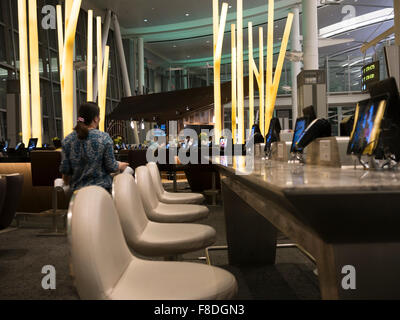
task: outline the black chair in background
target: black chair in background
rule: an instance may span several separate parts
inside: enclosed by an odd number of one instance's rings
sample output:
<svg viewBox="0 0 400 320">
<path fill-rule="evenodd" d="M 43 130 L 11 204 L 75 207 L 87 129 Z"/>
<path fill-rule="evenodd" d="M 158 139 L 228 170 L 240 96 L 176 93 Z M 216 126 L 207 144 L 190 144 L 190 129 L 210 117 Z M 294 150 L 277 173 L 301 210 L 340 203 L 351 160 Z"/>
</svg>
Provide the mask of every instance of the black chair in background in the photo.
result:
<svg viewBox="0 0 400 320">
<path fill-rule="evenodd" d="M 0 213 L 0 230 L 8 228 L 11 224 L 13 220 L 16 215 L 16 211 L 20 201 L 22 193 L 24 178 L 22 174 L 12 174 L 10 175 L 4 175 L 2 180 L 5 180 L 4 195 L 4 201 Z M 0 201 L 1 204 L 1 198 Z"/>
</svg>

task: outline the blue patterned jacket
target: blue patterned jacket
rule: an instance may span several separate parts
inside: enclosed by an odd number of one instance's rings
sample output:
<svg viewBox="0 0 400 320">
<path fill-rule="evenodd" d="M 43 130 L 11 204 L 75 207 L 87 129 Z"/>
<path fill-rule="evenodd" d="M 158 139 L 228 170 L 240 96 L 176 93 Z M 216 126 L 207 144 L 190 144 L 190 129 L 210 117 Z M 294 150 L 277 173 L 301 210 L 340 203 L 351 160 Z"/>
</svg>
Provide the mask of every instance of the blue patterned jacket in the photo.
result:
<svg viewBox="0 0 400 320">
<path fill-rule="evenodd" d="M 106 133 L 96 130 L 90 130 L 87 140 L 80 140 L 75 131 L 66 137 L 63 142 L 62 153 L 62 160 L 59 171 L 63 174 L 71 177 L 70 184 L 72 190 L 74 191 L 84 187 L 94 185 L 102 187 L 108 190 L 112 189 L 112 178 L 109 174 L 118 171 L 118 163 L 115 159 L 113 149 L 113 142 L 110 136 Z"/>
</svg>

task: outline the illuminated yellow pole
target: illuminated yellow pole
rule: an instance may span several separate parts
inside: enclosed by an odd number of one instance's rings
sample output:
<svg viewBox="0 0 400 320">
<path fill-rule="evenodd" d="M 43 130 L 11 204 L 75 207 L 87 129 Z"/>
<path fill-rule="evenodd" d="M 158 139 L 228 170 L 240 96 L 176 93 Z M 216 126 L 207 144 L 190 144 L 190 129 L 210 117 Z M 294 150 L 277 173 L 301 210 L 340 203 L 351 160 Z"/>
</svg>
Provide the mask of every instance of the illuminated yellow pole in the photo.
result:
<svg viewBox="0 0 400 320">
<path fill-rule="evenodd" d="M 62 9 L 61 5 L 57 5 L 56 7 L 57 13 L 57 23 L 58 37 L 59 57 L 59 67 L 60 81 L 61 83 L 62 69 L 62 64 L 64 48 L 64 39 L 63 24 Z"/>
<path fill-rule="evenodd" d="M 64 41 L 63 22 L 62 9 L 61 5 L 57 5 L 56 7 L 57 13 L 57 23 L 58 37 L 59 57 L 59 73 L 60 79 L 61 103 L 61 107 L 63 111 L 64 109 L 64 86 L 62 80 L 63 61 L 64 47 Z"/>
<path fill-rule="evenodd" d="M 105 126 L 106 104 L 106 98 L 107 84 L 109 57 L 109 46 L 106 46 L 105 49 L 104 61 L 103 72 L 102 71 L 103 77 L 99 87 L 100 88 L 102 93 L 101 96 L 101 100 L 99 100 L 100 114 L 100 119 L 99 130 L 101 131 L 105 131 Z"/>
<path fill-rule="evenodd" d="M 41 107 L 40 90 L 39 67 L 38 31 L 37 14 L 37 9 L 36 0 L 29 0 L 29 40 L 30 60 L 31 82 L 31 104 L 32 126 L 32 136 L 38 139 L 38 147 L 42 147 L 42 116 Z"/>
<path fill-rule="evenodd" d="M 243 0 L 238 0 L 237 3 L 237 78 L 238 102 L 237 100 L 238 108 L 238 144 L 245 144 L 245 137 L 244 114 L 244 90 L 243 67 Z"/>
<path fill-rule="evenodd" d="M 294 16 L 293 13 L 289 13 L 286 24 L 284 34 L 282 40 L 280 52 L 275 72 L 271 98 L 269 101 L 270 104 L 267 109 L 269 110 L 267 121 L 268 119 L 268 125 L 272 118 L 276 100 L 277 95 L 280 81 L 284 62 L 286 54 L 289 39 Z"/>
<path fill-rule="evenodd" d="M 265 132 L 265 112 L 264 101 L 265 103 L 264 96 L 264 55 L 263 34 L 263 29 L 261 26 L 259 29 L 259 79 L 258 83 L 259 87 L 259 118 L 260 130 L 262 134 L 266 135 Z"/>
<path fill-rule="evenodd" d="M 219 101 L 221 101 L 220 92 L 220 87 L 218 84 L 218 80 L 220 73 L 220 65 L 217 65 L 216 58 L 216 50 L 218 39 L 219 14 L 219 0 L 213 0 L 213 45 L 214 67 L 214 143 L 219 144 L 220 135 L 220 131 L 218 131 L 218 121 L 217 121 Z"/>
<path fill-rule="evenodd" d="M 31 75 L 31 102 L 32 124 L 32 136 L 38 139 L 38 146 L 41 147 L 42 145 L 42 114 L 40 102 L 40 91 L 39 68 L 39 48 L 37 22 L 37 13 L 36 0 L 29 0 L 28 5 L 29 3 L 29 55 Z"/>
<path fill-rule="evenodd" d="M 249 75 L 249 129 L 253 127 L 254 121 L 254 71 L 253 67 L 254 63 L 253 52 L 253 29 L 252 24 L 250 21 L 248 24 L 248 53 Z"/>
<path fill-rule="evenodd" d="M 93 101 L 93 10 L 88 10 L 88 33 L 87 54 L 87 101 Z"/>
<path fill-rule="evenodd" d="M 67 28 L 69 21 L 71 13 L 74 0 L 65 0 L 65 35 L 67 32 Z"/>
<path fill-rule="evenodd" d="M 269 0 L 268 7 L 268 21 L 267 44 L 267 58 L 266 77 L 265 82 L 266 80 L 266 89 L 265 93 L 266 97 L 265 108 L 266 106 L 265 115 L 265 127 L 268 131 L 270 121 L 268 119 L 271 112 L 269 109 L 271 104 L 270 103 L 272 93 L 273 77 L 273 49 L 274 27 L 274 0 Z"/>
<path fill-rule="evenodd" d="M 20 68 L 20 81 L 21 103 L 21 114 L 22 136 L 22 142 L 28 145 L 29 140 L 31 137 L 31 124 L 30 101 L 29 78 L 28 56 L 27 33 L 27 27 L 26 4 L 26 0 L 18 0 L 18 13 L 19 35 L 19 46 Z"/>
<path fill-rule="evenodd" d="M 221 100 L 221 84 L 220 71 L 222 54 L 222 50 L 228 7 L 228 3 L 223 3 L 222 8 L 221 17 L 219 20 L 218 9 L 218 0 L 213 0 L 213 20 L 214 42 L 214 115 L 215 119 L 214 130 L 214 139 L 215 144 L 219 144 L 219 141 L 221 136 L 222 122 L 221 115 L 222 111 Z"/>
<path fill-rule="evenodd" d="M 64 86 L 63 101 L 62 103 L 63 107 L 62 113 L 63 117 L 63 132 L 65 137 L 72 132 L 73 128 L 73 101 L 74 97 L 73 74 L 73 52 L 75 40 L 76 28 L 80 10 L 81 2 L 83 0 L 75 0 L 73 3 L 70 16 L 69 15 L 67 30 L 65 36 L 65 40 L 62 67 L 62 74 L 61 85 Z"/>
<path fill-rule="evenodd" d="M 232 99 L 232 132 L 233 142 L 235 145 L 236 141 L 236 124 L 237 126 L 236 120 L 237 98 L 237 78 L 236 74 L 237 70 L 236 47 L 236 28 L 235 24 L 231 24 L 231 52 L 232 56 L 231 67 L 231 77 Z"/>
<path fill-rule="evenodd" d="M 99 104 L 102 99 L 101 85 L 102 81 L 102 64 L 103 60 L 102 49 L 102 32 L 101 17 L 98 16 L 96 19 L 97 25 L 97 71 L 98 83 L 98 102 Z"/>
</svg>

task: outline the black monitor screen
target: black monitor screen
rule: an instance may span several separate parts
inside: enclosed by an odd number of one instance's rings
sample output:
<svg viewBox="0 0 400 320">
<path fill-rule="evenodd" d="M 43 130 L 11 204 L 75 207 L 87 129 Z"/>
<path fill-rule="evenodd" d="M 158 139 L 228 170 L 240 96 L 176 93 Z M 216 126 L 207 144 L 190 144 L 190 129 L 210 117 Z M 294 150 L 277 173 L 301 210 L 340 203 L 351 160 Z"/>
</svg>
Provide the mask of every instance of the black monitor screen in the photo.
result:
<svg viewBox="0 0 400 320">
<path fill-rule="evenodd" d="M 309 122 L 307 118 L 298 118 L 296 122 L 295 130 L 291 148 L 291 152 L 302 151 L 302 150 L 297 148 L 298 143 L 303 135 L 308 125 L 308 121 Z"/>
<path fill-rule="evenodd" d="M 365 100 L 357 104 L 353 130 L 350 139 L 348 147 L 348 154 L 361 155 L 368 155 L 372 156 L 378 144 L 381 128 L 381 123 L 386 109 L 387 97 L 381 97 L 381 98 Z"/>
<path fill-rule="evenodd" d="M 38 141 L 38 139 L 36 138 L 31 138 L 29 141 L 28 146 L 28 150 L 31 151 L 35 149 L 36 149 Z"/>
<path fill-rule="evenodd" d="M 279 119 L 275 118 L 272 118 L 270 124 L 269 129 L 266 138 L 266 145 L 265 149 L 270 148 L 272 143 L 275 142 L 279 141 L 279 136 L 281 129 Z"/>
</svg>

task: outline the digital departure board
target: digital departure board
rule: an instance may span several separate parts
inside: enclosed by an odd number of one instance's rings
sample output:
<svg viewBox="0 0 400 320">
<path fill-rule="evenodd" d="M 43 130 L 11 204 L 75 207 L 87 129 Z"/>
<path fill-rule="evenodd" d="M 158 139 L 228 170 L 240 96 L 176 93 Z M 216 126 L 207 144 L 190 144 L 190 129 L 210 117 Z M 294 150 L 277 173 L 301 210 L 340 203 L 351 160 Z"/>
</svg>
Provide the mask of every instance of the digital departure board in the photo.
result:
<svg viewBox="0 0 400 320">
<path fill-rule="evenodd" d="M 367 91 L 371 85 L 376 83 L 380 81 L 380 65 L 378 60 L 367 65 L 362 68 L 362 91 Z"/>
</svg>

